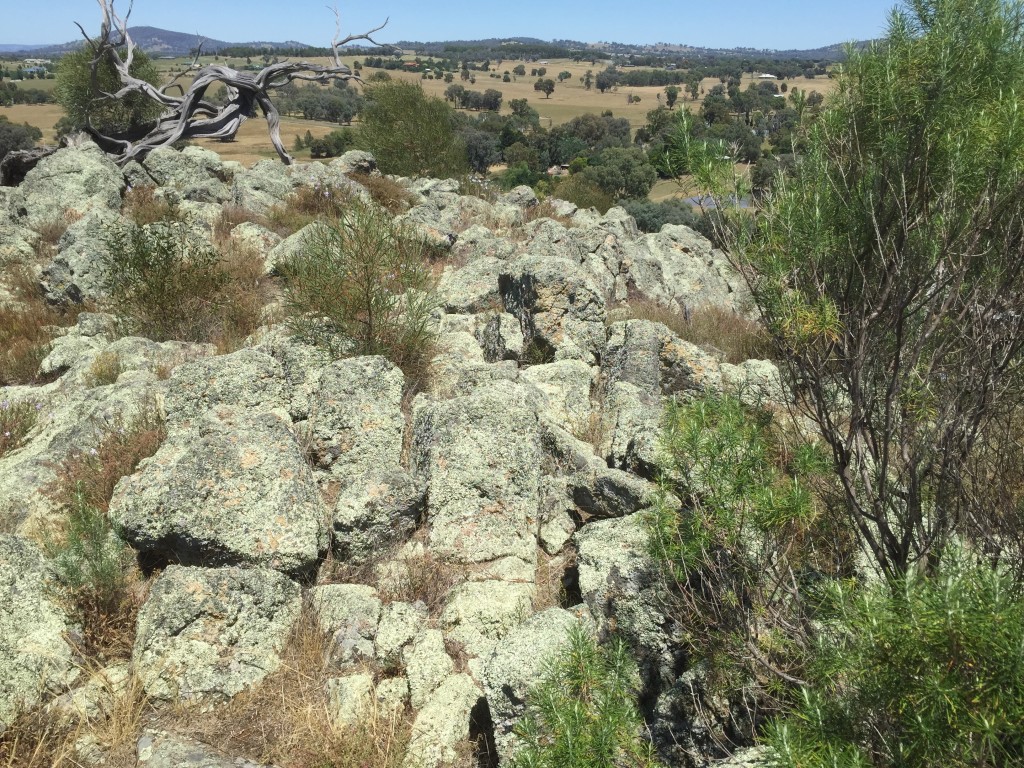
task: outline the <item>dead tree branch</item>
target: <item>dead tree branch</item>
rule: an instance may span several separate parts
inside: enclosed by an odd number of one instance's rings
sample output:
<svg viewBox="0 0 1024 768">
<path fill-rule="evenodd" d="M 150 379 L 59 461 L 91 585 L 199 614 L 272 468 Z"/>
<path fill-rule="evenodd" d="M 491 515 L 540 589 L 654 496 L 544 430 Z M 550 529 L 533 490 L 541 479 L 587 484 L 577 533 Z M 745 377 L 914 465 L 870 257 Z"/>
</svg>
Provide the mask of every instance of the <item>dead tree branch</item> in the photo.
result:
<svg viewBox="0 0 1024 768">
<path fill-rule="evenodd" d="M 95 101 L 122 99 L 133 93 L 140 93 L 163 108 L 163 112 L 142 138 L 103 134 L 89 122 L 85 131 L 122 166 L 133 160 L 142 160 L 150 151 L 182 140 L 204 138 L 228 140 L 234 137 L 244 121 L 255 116 L 258 107 L 266 119 L 271 142 L 283 162 L 290 165 L 293 160 L 280 140 L 280 116 L 269 93 L 296 80 L 319 83 L 360 79 L 341 60 L 340 47 L 362 39 L 379 47 L 385 47 L 373 38 L 388 22 L 361 34 L 351 34 L 342 38 L 340 15 L 335 7 L 336 31 L 331 44 L 331 65 L 285 61 L 274 63 L 256 73 L 242 72 L 223 65 L 198 66 L 201 44 L 191 65 L 163 86 L 157 86 L 130 74 L 137 47 L 127 29 L 132 7 L 122 18 L 115 10 L 115 0 L 97 0 L 103 15 L 100 36 L 92 40 L 77 23 L 93 53 L 91 79 Z M 115 93 L 105 92 L 98 87 L 98 70 L 106 61 L 117 73 L 120 87 Z M 225 85 L 228 101 L 223 107 L 205 100 L 207 89 L 218 83 Z M 195 71 L 194 78 L 186 88 L 180 81 L 183 75 Z M 178 96 L 169 92 L 173 89 L 180 91 Z"/>
</svg>

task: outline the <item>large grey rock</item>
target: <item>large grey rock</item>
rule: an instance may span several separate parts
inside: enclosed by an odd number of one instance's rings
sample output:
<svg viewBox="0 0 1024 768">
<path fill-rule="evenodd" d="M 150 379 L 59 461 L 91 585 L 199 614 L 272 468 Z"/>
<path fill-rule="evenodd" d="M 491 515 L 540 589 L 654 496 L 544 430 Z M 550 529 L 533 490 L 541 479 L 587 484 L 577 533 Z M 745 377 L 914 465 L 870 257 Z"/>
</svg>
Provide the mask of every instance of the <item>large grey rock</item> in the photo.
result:
<svg viewBox="0 0 1024 768">
<path fill-rule="evenodd" d="M 444 637 L 440 630 L 428 629 L 420 632 L 402 651 L 402 658 L 409 684 L 411 703 L 416 710 L 425 705 L 431 693 L 446 679 L 454 673 L 454 664 L 446 651 Z"/>
<path fill-rule="evenodd" d="M 413 470 L 429 483 L 427 517 L 430 525 L 429 546 L 440 557 L 463 563 L 495 563 L 502 560 L 517 560 L 509 565 L 531 578 L 536 560 L 535 534 L 541 456 L 537 417 L 530 393 L 512 382 L 496 382 L 469 395 L 433 402 L 420 398 L 414 405 Z"/>
<path fill-rule="evenodd" d="M 446 637 L 461 644 L 468 654 L 479 657 L 488 655 L 500 640 L 529 616 L 535 587 L 531 584 L 492 581 L 468 582 L 455 588 L 449 596 L 441 618 Z"/>
<path fill-rule="evenodd" d="M 499 290 L 499 276 L 506 263 L 498 258 L 482 256 L 457 269 L 449 267 L 445 269 L 437 285 L 437 295 L 439 302 L 446 312 L 456 314 L 473 314 L 501 307 L 501 296 Z"/>
<path fill-rule="evenodd" d="M 406 754 L 402 764 L 403 768 L 436 768 L 440 766 L 453 764 L 459 756 L 461 747 L 470 736 L 472 714 L 481 697 L 481 691 L 469 675 L 459 674 L 450 677 L 437 688 L 417 714 Z"/>
<path fill-rule="evenodd" d="M 82 214 L 94 209 L 119 210 L 125 185 L 121 170 L 92 142 L 80 146 L 61 149 L 41 160 L 28 174 L 12 196 L 10 206 L 30 227 L 53 222 L 70 210 Z"/>
<path fill-rule="evenodd" d="M 319 222 L 313 222 L 276 243 L 266 253 L 264 270 L 266 274 L 280 274 L 283 266 L 306 251 L 308 238 L 314 237 L 323 225 Z"/>
<path fill-rule="evenodd" d="M 554 360 L 578 359 L 590 364 L 596 362 L 605 344 L 605 305 L 602 291 L 579 265 L 569 259 L 530 254 L 507 265 L 499 276 L 499 286 L 505 310 L 519 319 L 527 345 L 539 345 L 541 353 L 550 353 Z"/>
<path fill-rule="evenodd" d="M 772 361 L 751 359 L 737 365 L 721 364 L 723 388 L 735 393 L 743 402 L 755 407 L 767 407 L 773 405 L 784 405 L 789 401 L 784 383 L 778 367 Z"/>
<path fill-rule="evenodd" d="M 343 664 L 357 662 L 362 659 L 373 659 L 375 655 L 374 641 L 381 613 L 382 606 L 375 589 L 369 586 L 352 584 L 331 584 L 319 586 L 310 591 L 310 605 L 314 611 L 319 629 L 332 637 L 331 654 L 332 659 Z"/>
<path fill-rule="evenodd" d="M 253 349 L 243 349 L 230 354 L 215 357 L 180 366 L 173 371 L 165 406 L 168 419 L 171 423 L 184 423 L 203 416 L 212 409 L 225 406 L 246 411 L 254 414 L 275 411 L 286 413 L 288 401 L 286 397 L 284 373 L 281 364 L 269 354 Z"/>
<path fill-rule="evenodd" d="M 208 203 L 222 203 L 231 200 L 233 173 L 226 168 L 219 155 L 211 150 L 191 145 L 180 151 L 169 148 L 158 148 L 147 155 L 144 169 L 137 163 L 130 163 L 125 169 L 125 175 L 133 186 L 142 186 L 156 184 L 163 193 L 171 192 L 180 199 Z"/>
<path fill-rule="evenodd" d="M 342 173 L 359 173 L 369 175 L 377 172 L 377 164 L 373 155 L 369 152 L 356 150 L 351 150 L 343 154 L 339 157 L 331 161 L 330 166 Z"/>
<path fill-rule="evenodd" d="M 230 568 L 210 569 L 170 565 L 153 584 L 150 595 L 139 614 L 132 661 L 149 696 L 166 701 L 227 700 L 260 682 L 281 665 L 280 653 L 301 610 L 300 587 L 277 571 L 259 568 Z"/>
<path fill-rule="evenodd" d="M 76 676 L 78 669 L 66 636 L 70 629 L 69 621 L 57 602 L 47 574 L 47 565 L 40 551 L 25 538 L 0 534 L 0 734 L 21 714 L 37 706 L 45 695 L 63 692 Z"/>
<path fill-rule="evenodd" d="M 658 397 L 645 392 L 635 385 L 627 382 L 612 382 L 604 398 L 603 422 L 605 426 L 600 451 L 612 466 L 652 479 L 658 475 L 659 449 L 662 430 L 662 405 Z"/>
<path fill-rule="evenodd" d="M 248 564 L 270 567 L 296 576 L 310 573 L 327 547 L 326 511 L 315 480 L 287 424 L 272 414 L 251 415 L 244 410 L 223 408 L 193 421 L 190 428 L 173 428 L 157 454 L 141 463 L 135 474 L 122 479 L 116 486 L 109 513 L 127 541 L 136 549 L 162 561 L 201 565 Z"/>
<path fill-rule="evenodd" d="M 250 170 L 234 174 L 231 195 L 232 203 L 256 213 L 265 213 L 275 206 L 282 203 L 292 192 L 296 184 L 290 177 L 286 166 L 276 160 L 267 159 L 255 163 Z"/>
<path fill-rule="evenodd" d="M 107 434 L 143 421 L 153 425 L 159 416 L 154 404 L 162 397 L 163 384 L 153 373 L 139 371 L 132 375 L 123 375 L 112 385 L 87 390 L 73 381 L 66 387 L 63 379 L 43 387 L 23 387 L 6 390 L 0 399 L 33 402 L 38 408 L 37 423 L 24 446 L 0 458 L 0 530 L 15 530 L 28 534 L 47 528 L 60 512 L 44 491 L 57 480 L 57 469 L 71 456 L 89 451 Z"/>
<path fill-rule="evenodd" d="M 123 224 L 124 220 L 116 210 L 100 207 L 90 211 L 77 221 L 71 224 L 59 240 L 57 256 L 43 269 L 40 281 L 48 301 L 55 303 L 97 301 L 107 298 L 104 283 L 107 277 L 104 261 L 109 255 L 107 239 L 112 228 Z"/>
<path fill-rule="evenodd" d="M 225 755 L 211 746 L 182 735 L 151 729 L 147 729 L 137 742 L 137 768 L 274 768 L 247 759 Z"/>
<path fill-rule="evenodd" d="M 404 376 L 399 368 L 380 355 L 339 360 L 324 369 L 320 377 L 317 390 L 311 395 L 308 429 L 311 459 L 319 469 L 327 470 L 344 482 L 350 482 L 364 472 L 385 470 L 400 466 L 405 421 L 401 409 Z"/>
<path fill-rule="evenodd" d="M 510 360 L 517 361 L 523 357 L 525 346 L 523 334 L 518 319 L 506 312 L 494 312 L 481 315 L 481 322 L 476 333 L 477 338 L 483 350 L 484 358 L 489 362 L 494 362 L 502 360 Z"/>
<path fill-rule="evenodd" d="M 252 348 L 270 355 L 280 364 L 284 378 L 288 412 L 294 423 L 309 420 L 313 403 L 316 399 L 321 375 L 324 369 L 332 363 L 333 359 L 327 350 L 305 343 L 292 336 L 285 327 L 277 325 L 263 328 L 254 335 Z"/>
<path fill-rule="evenodd" d="M 330 679 L 327 684 L 328 702 L 328 716 L 335 728 L 350 728 L 358 725 L 374 712 L 374 687 L 372 675 L 364 673 L 358 673 L 350 676 Z"/>
<path fill-rule="evenodd" d="M 604 468 L 593 471 L 578 473 L 569 478 L 569 490 L 577 507 L 589 516 L 595 518 L 605 518 L 622 517 L 632 514 L 650 506 L 658 489 L 657 485 L 631 473 L 611 468 Z"/>
<path fill-rule="evenodd" d="M 400 659 L 403 648 L 415 638 L 425 626 L 427 619 L 427 609 L 423 603 L 412 604 L 401 602 L 393 602 L 382 608 L 375 639 L 375 650 L 378 661 L 385 666 L 392 666 Z"/>
<path fill-rule="evenodd" d="M 345 561 L 364 562 L 404 541 L 415 531 L 425 503 L 425 487 L 409 474 L 399 467 L 389 470 L 382 470 L 359 475 L 341 491 L 334 512 L 334 549 L 339 559 Z"/>
<path fill-rule="evenodd" d="M 613 323 L 608 330 L 608 343 L 601 363 L 606 383 L 625 382 L 633 384 L 648 395 L 685 393 L 696 394 L 721 390 L 721 373 L 718 361 L 695 345 L 680 339 L 662 324 L 643 320 L 630 320 Z"/>
<path fill-rule="evenodd" d="M 526 699 L 530 689 L 542 679 L 546 666 L 566 645 L 570 629 L 580 621 L 577 617 L 562 608 L 551 608 L 533 616 L 510 633 L 495 647 L 485 666 L 483 685 L 494 726 L 495 740 L 500 760 L 508 760 L 515 749 L 516 740 L 512 732 L 515 725 L 525 712 Z"/>
<path fill-rule="evenodd" d="M 544 404 L 541 411 L 541 415 L 570 431 L 578 431 L 590 421 L 592 411 L 591 392 L 595 370 L 579 360 L 561 360 L 553 363 L 531 366 L 522 370 L 522 378 L 537 387 L 544 394 Z"/>
<path fill-rule="evenodd" d="M 480 224 L 474 224 L 462 231 L 452 249 L 449 257 L 453 265 L 467 265 L 479 259 L 491 259 L 506 260 L 513 257 L 517 250 L 516 245 L 508 238 L 497 235 L 489 228 Z"/>
</svg>

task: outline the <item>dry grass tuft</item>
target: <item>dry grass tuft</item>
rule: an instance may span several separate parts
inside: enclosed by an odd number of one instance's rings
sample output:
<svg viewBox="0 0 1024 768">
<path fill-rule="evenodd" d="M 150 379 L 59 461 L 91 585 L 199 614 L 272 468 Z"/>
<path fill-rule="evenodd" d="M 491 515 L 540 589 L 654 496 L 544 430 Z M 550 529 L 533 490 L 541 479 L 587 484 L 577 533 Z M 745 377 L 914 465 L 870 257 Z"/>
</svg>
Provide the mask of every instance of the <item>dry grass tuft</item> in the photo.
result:
<svg viewBox="0 0 1024 768">
<path fill-rule="evenodd" d="M 550 199 L 545 199 L 536 205 L 524 210 L 524 225 L 543 218 L 551 219 L 559 223 L 566 228 L 571 228 L 573 224 L 571 217 L 557 214 L 554 206 Z"/>
<path fill-rule="evenodd" d="M 231 231 L 237 226 L 243 223 L 253 223 L 270 229 L 270 221 L 264 216 L 237 205 L 226 204 L 222 207 L 220 215 L 214 225 L 214 240 L 219 244 L 225 243 L 230 237 Z"/>
<path fill-rule="evenodd" d="M 0 458 L 20 447 L 23 443 L 25 438 L 35 425 L 37 421 L 39 406 L 34 403 L 26 401 L 13 403 L 4 399 L 0 404 Z"/>
<path fill-rule="evenodd" d="M 302 229 L 309 224 L 319 219 L 337 220 L 343 216 L 345 211 L 351 206 L 353 198 L 349 191 L 329 185 L 318 185 L 311 186 L 300 186 L 281 204 L 277 205 L 268 212 L 267 217 L 271 228 L 284 238 Z"/>
<path fill-rule="evenodd" d="M 162 221 L 172 220 L 178 216 L 177 207 L 165 199 L 156 195 L 156 186 L 140 185 L 128 189 L 124 196 L 122 208 L 123 214 L 139 226 L 143 226 Z"/>
<path fill-rule="evenodd" d="M 98 354 L 94 359 L 86 373 L 85 380 L 86 385 L 91 388 L 112 384 L 116 382 L 122 372 L 121 360 L 117 352 L 105 351 Z"/>
<path fill-rule="evenodd" d="M 675 312 L 650 300 L 642 299 L 630 302 L 626 317 L 616 317 L 616 319 L 639 319 L 662 323 L 682 339 L 713 352 L 721 353 L 725 361 L 732 364 L 738 364 L 750 359 L 766 359 L 771 357 L 772 351 L 769 337 L 760 324 L 728 309 L 706 305 L 684 313 Z"/>
<path fill-rule="evenodd" d="M 534 612 L 540 612 L 552 607 L 565 607 L 567 603 L 567 594 L 563 578 L 567 569 L 575 565 L 576 561 L 576 553 L 571 547 L 567 547 L 563 552 L 553 556 L 548 555 L 538 548 L 538 563 L 536 571 L 536 586 L 532 606 Z"/>
<path fill-rule="evenodd" d="M 340 728 L 332 724 L 328 711 L 327 680 L 340 674 L 330 663 L 331 637 L 319 631 L 313 611 L 307 608 L 294 628 L 283 654 L 281 667 L 256 687 L 209 711 L 200 711 L 197 707 L 165 715 L 175 720 L 167 726 L 234 754 L 287 768 L 398 768 L 404 758 L 411 730 L 409 713 L 399 712 L 392 716 L 383 712 L 370 712 L 356 728 Z"/>
<path fill-rule="evenodd" d="M 58 243 L 71 224 L 79 220 L 83 216 L 78 211 L 67 210 L 58 218 L 36 226 L 35 230 L 39 237 L 34 246 L 36 261 L 41 264 L 48 263 L 56 256 Z"/>
<path fill-rule="evenodd" d="M 351 173 L 349 177 L 367 189 L 373 201 L 393 215 L 397 215 L 405 212 L 415 205 L 417 199 L 414 193 L 389 178 L 382 176 L 373 176 L 365 174 Z"/>
<path fill-rule="evenodd" d="M 52 327 L 73 324 L 82 307 L 56 308 L 47 304 L 29 270 L 24 267 L 14 267 L 6 276 L 6 286 L 16 299 L 15 303 L 0 305 L 0 386 L 41 383 L 38 373 L 39 366 L 48 353 L 53 336 Z"/>
<path fill-rule="evenodd" d="M 440 559 L 425 549 L 422 553 L 393 561 L 393 567 L 388 575 L 379 585 L 379 594 L 382 601 L 387 602 L 400 601 L 410 603 L 423 602 L 431 616 L 438 616 L 445 606 L 447 598 L 452 589 L 467 580 L 468 574 L 464 568 Z"/>
<path fill-rule="evenodd" d="M 0 737 L 0 764 L 6 768 L 80 768 L 91 763 L 76 746 L 82 744 L 101 751 L 106 768 L 133 768 L 136 764 L 136 744 L 150 706 L 140 679 L 131 673 L 125 682 L 118 683 L 88 667 L 82 678 L 95 676 L 101 683 L 103 703 L 99 717 L 91 719 L 70 713 L 66 714 L 41 708 L 18 718 Z"/>
</svg>

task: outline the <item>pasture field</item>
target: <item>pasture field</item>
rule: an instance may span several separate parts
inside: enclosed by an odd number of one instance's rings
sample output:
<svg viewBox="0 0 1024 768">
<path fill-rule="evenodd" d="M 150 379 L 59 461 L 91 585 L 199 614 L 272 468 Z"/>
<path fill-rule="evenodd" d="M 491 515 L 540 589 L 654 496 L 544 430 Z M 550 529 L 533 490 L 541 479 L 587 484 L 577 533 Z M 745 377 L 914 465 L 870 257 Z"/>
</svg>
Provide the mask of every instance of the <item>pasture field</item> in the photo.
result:
<svg viewBox="0 0 1024 768">
<path fill-rule="evenodd" d="M 627 118 L 634 130 L 646 124 L 646 113 L 664 103 L 664 87 L 622 87 L 601 93 L 596 88 L 586 89 L 582 81 L 589 69 L 595 77 L 608 63 L 600 60 L 595 64 L 555 59 L 543 64 L 506 60 L 495 66 L 493 73 L 473 71 L 476 82 L 462 81 L 457 73 L 453 81 L 471 90 L 483 91 L 492 88 L 503 93 L 502 113 L 509 113 L 508 103 L 513 99 L 526 99 L 540 113 L 542 126 L 549 128 L 564 123 L 581 114 L 611 111 L 615 116 Z M 262 159 L 277 157 L 268 137 L 265 121 L 261 118 L 245 121 L 235 141 L 197 140 L 195 144 L 211 149 L 226 159 L 240 162 L 248 166 Z M 0 114 L 18 124 L 26 122 L 43 130 L 45 143 L 55 141 L 54 125 L 63 114 L 57 105 L 0 106 Z M 340 127 L 335 124 L 283 116 L 281 120 L 281 137 L 290 153 L 296 137 L 309 131 L 316 139 Z M 449 85 L 442 79 L 423 79 L 419 73 L 387 70 L 391 77 L 420 83 L 427 93 L 442 98 Z M 835 81 L 825 77 L 812 79 L 795 78 L 784 81 L 790 90 L 797 88 L 829 95 L 835 86 Z M 154 59 L 164 82 L 181 73 L 192 63 L 190 59 Z M 546 67 L 545 77 L 556 81 L 556 87 L 549 99 L 532 87 L 538 78 L 528 74 L 533 68 Z M 678 194 L 678 187 L 672 182 L 659 182 L 651 192 L 651 200 L 663 200 Z M 233 58 L 215 59 L 210 56 L 201 58 L 199 65 L 215 63 L 240 68 L 246 64 L 245 59 Z M 699 110 L 702 98 L 689 100 L 681 86 L 677 104 L 693 111 Z M 502 75 L 522 62 L 527 67 L 527 76 L 512 76 L 512 82 L 502 82 Z M 20 81 L 20 87 L 53 88 L 56 80 Z M 706 92 L 720 83 L 717 78 L 706 78 L 701 86 Z M 757 82 L 756 75 L 745 73 L 740 86 L 745 89 L 750 83 Z M 361 57 L 343 57 L 343 62 L 353 68 Z M 558 73 L 568 71 L 572 77 L 562 82 L 557 81 Z M 367 68 L 361 72 L 367 78 L 379 70 Z M 308 149 L 295 154 L 300 159 L 309 159 Z M 311 63 L 327 65 L 330 60 L 313 58 Z M 640 101 L 630 103 L 630 97 L 639 97 Z M 187 71 L 181 81 L 188 83 Z"/>
</svg>

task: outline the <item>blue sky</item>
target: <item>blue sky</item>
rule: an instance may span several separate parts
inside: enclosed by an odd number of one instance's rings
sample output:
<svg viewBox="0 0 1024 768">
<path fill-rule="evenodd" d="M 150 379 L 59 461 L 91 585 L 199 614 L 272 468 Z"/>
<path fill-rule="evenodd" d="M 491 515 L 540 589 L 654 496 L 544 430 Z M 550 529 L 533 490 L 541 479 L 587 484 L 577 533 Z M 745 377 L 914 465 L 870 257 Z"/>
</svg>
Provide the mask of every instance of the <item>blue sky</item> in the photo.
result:
<svg viewBox="0 0 1024 768">
<path fill-rule="evenodd" d="M 482 3 L 449 3 L 432 0 L 351 0 L 339 3 L 345 32 L 366 30 L 390 17 L 390 24 L 380 36 L 383 41 L 462 39 L 516 36 L 638 43 L 669 42 L 711 47 L 812 48 L 837 42 L 878 37 L 884 32 L 888 12 L 897 0 L 704 0 L 698 2 L 570 0 L 492 0 Z M 249 0 L 242 2 L 207 0 L 136 0 L 131 23 L 202 34 L 211 38 L 232 41 L 295 39 L 311 44 L 327 44 L 334 31 L 333 17 L 322 0 Z M 0 0 L 0 43 L 28 44 L 65 42 L 79 37 L 73 21 L 80 21 L 87 30 L 97 29 L 100 17 L 96 0 Z M 126 10 L 128 3 L 121 0 L 117 8 Z"/>
</svg>

